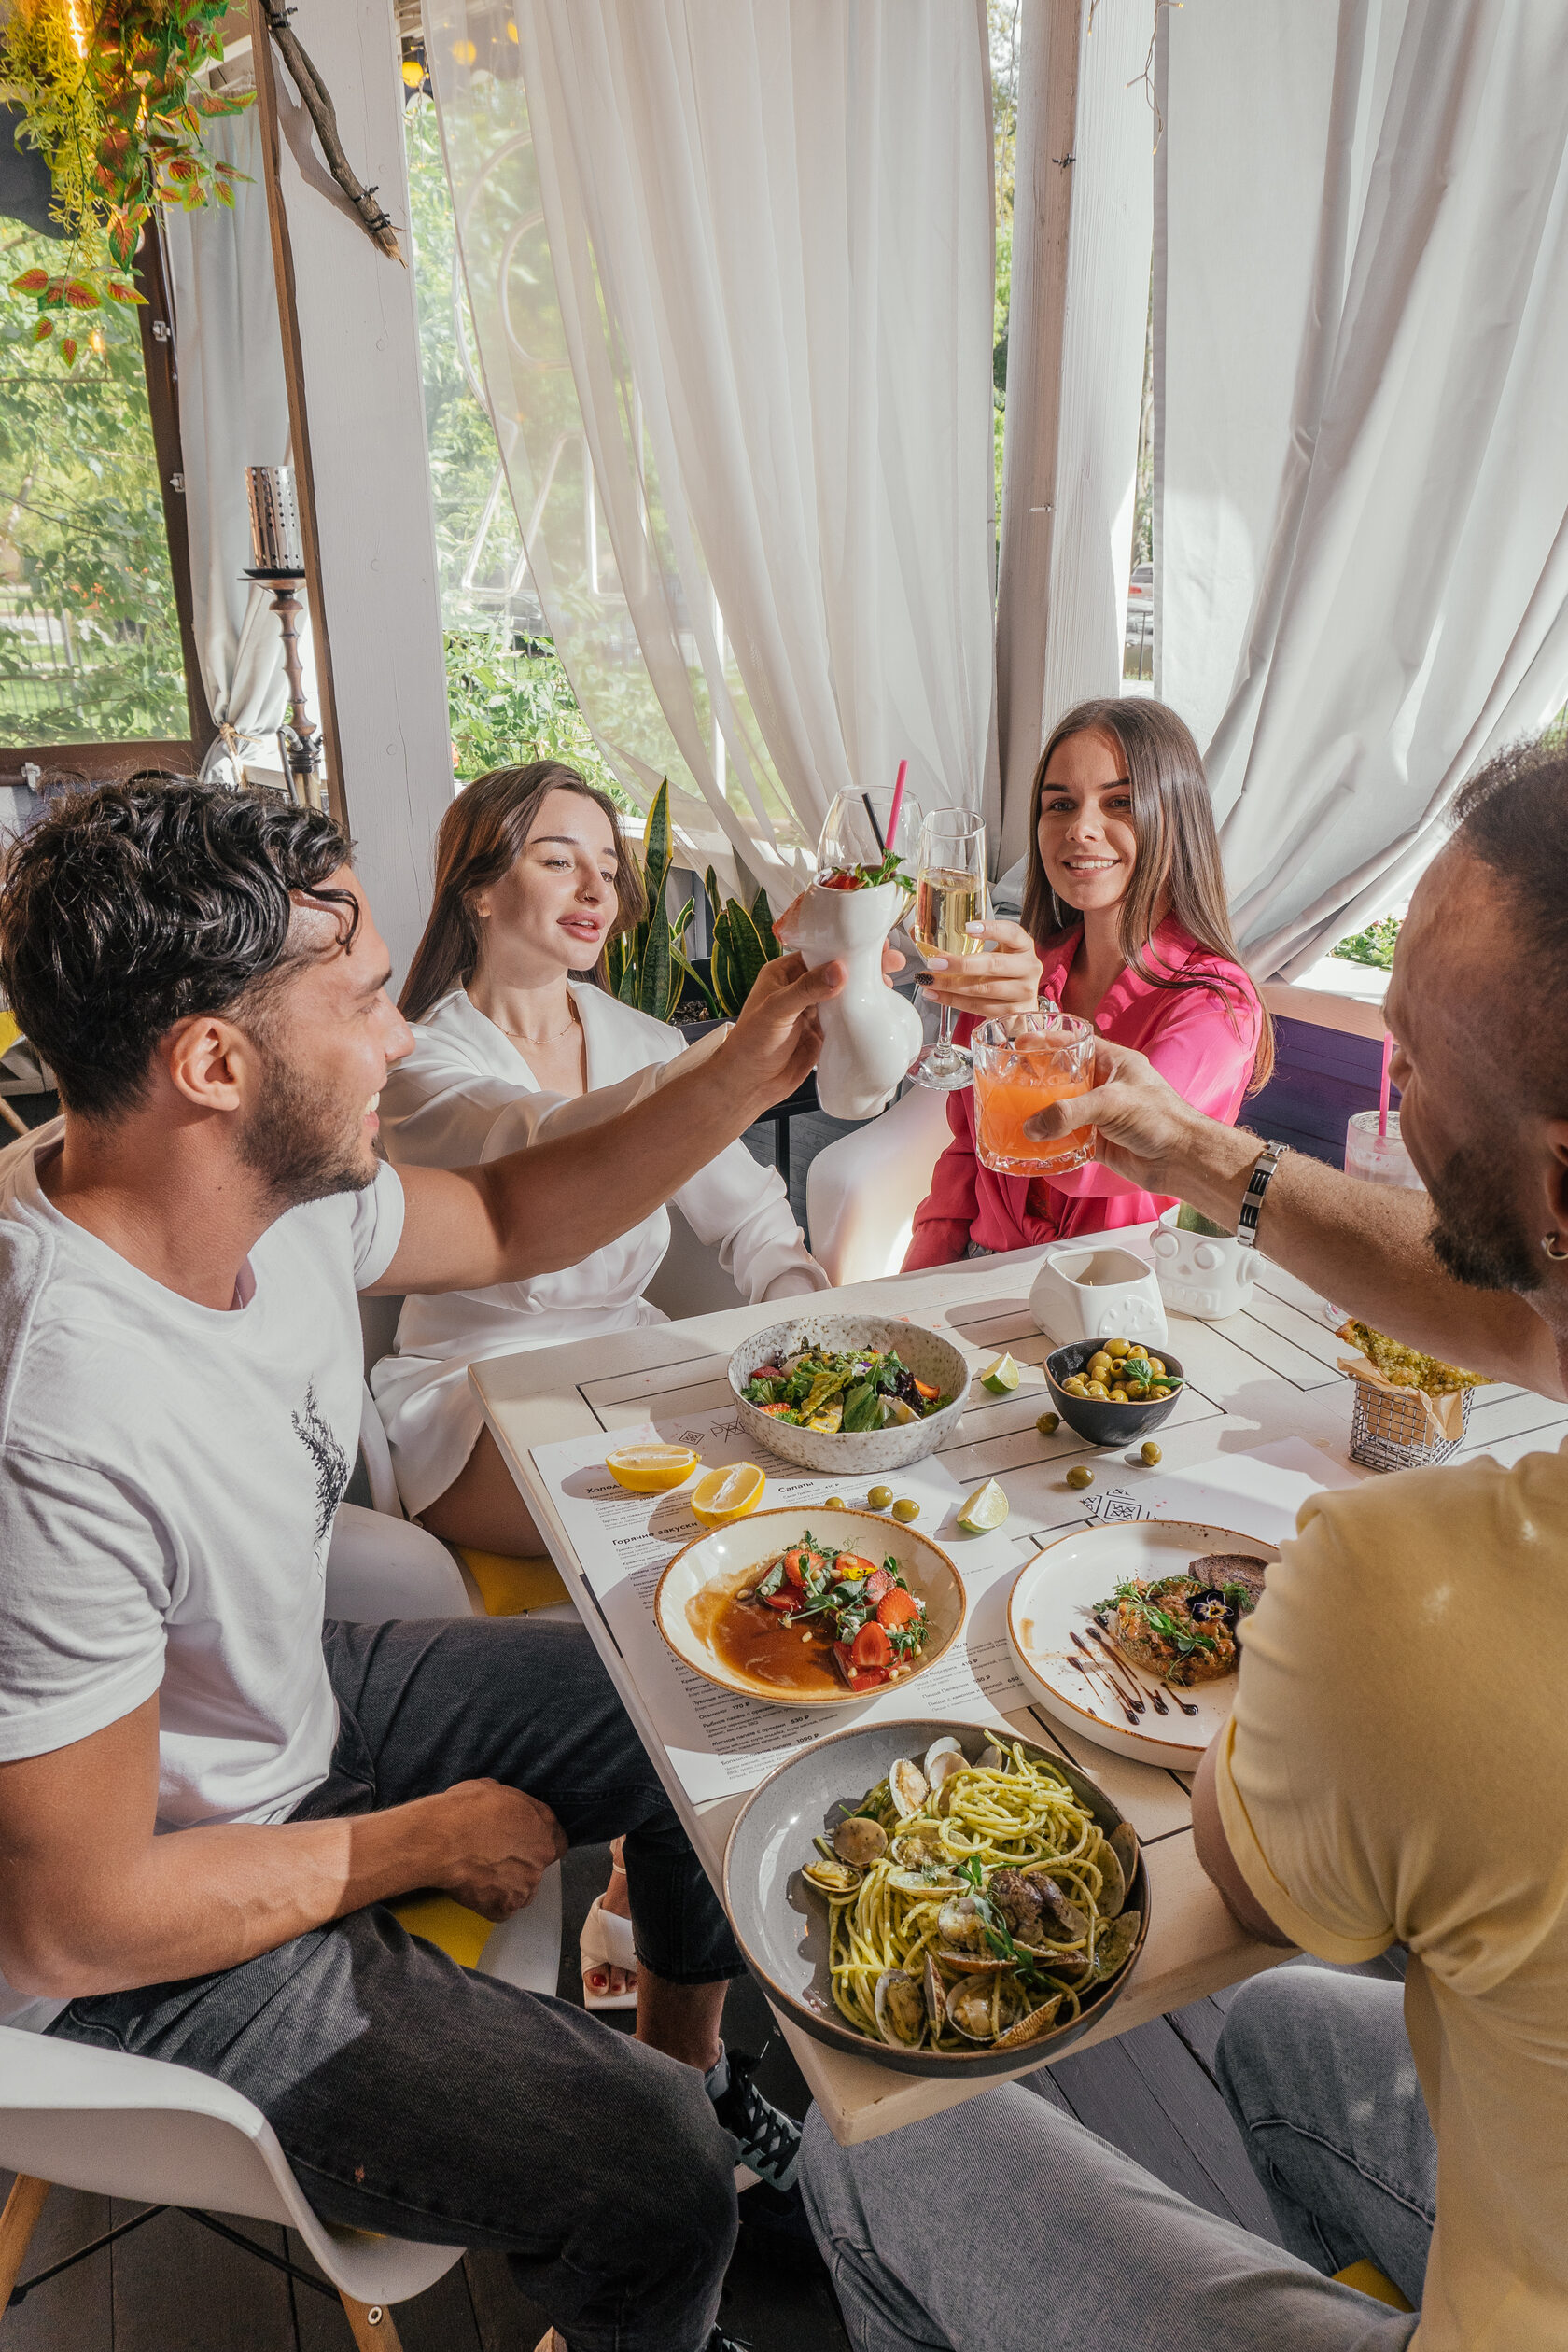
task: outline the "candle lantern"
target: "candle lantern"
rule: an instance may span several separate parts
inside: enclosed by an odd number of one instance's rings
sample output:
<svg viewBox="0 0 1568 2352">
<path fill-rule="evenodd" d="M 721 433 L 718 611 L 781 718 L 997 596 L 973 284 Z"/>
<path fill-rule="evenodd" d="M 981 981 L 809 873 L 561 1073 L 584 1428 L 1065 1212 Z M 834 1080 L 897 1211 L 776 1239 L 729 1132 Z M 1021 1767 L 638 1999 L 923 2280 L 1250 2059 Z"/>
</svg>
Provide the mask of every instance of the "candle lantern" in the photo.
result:
<svg viewBox="0 0 1568 2352">
<path fill-rule="evenodd" d="M 277 730 L 284 774 L 292 801 L 319 811 L 325 805 L 320 775 L 320 736 L 306 706 L 297 630 L 305 574 L 292 467 L 255 467 L 245 469 L 254 561 L 245 576 L 271 590 L 273 609 L 279 619 L 290 702 L 290 720 Z"/>
</svg>

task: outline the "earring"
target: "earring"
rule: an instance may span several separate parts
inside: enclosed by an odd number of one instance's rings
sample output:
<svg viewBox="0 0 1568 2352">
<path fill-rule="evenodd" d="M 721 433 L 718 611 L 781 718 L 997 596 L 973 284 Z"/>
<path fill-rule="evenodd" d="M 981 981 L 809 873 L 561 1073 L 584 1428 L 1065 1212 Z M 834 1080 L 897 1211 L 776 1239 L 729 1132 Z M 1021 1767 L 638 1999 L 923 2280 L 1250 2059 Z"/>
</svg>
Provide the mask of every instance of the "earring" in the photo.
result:
<svg viewBox="0 0 1568 2352">
<path fill-rule="evenodd" d="M 1568 1263 L 1568 1250 L 1564 1250 L 1560 1244 L 1558 1235 L 1554 1232 L 1543 1237 L 1541 1246 L 1546 1255 L 1554 1263 Z"/>
</svg>

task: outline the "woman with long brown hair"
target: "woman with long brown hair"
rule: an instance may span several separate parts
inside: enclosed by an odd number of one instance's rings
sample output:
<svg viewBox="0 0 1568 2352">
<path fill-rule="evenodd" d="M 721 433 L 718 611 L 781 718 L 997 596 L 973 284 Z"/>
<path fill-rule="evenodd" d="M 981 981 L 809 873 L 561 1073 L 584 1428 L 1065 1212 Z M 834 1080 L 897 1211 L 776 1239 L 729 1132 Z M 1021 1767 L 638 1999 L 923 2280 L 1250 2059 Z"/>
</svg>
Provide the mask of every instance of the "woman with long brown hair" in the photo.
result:
<svg viewBox="0 0 1568 2352">
<path fill-rule="evenodd" d="M 471 1167 L 531 1142 L 569 1102 L 602 1091 L 606 1116 L 687 1049 L 680 1032 L 619 1002 L 602 987 L 608 941 L 643 916 L 643 887 L 609 798 L 562 763 L 545 761 L 493 771 L 469 783 L 446 812 L 438 837 L 433 905 L 399 1003 L 414 1029 L 415 1049 L 391 1074 L 380 1099 L 382 1132 L 393 1163 Z M 545 1550 L 483 1418 L 466 1374 L 471 1361 L 663 1319 L 643 1295 L 669 1244 L 669 1217 L 663 1210 L 578 1266 L 529 1281 L 405 1301 L 396 1348 L 371 1374 L 405 1508 L 441 1538 L 486 1551 L 524 1557 Z M 828 1277 L 805 1249 L 779 1177 L 734 1143 L 673 1198 L 749 1298 L 780 1298 L 827 1287 Z M 624 1881 L 619 1871 L 582 1931 L 584 1999 L 594 2009 L 636 2005 Z"/>
<path fill-rule="evenodd" d="M 958 1026 L 960 1039 L 981 1019 L 1031 1008 L 1043 997 L 1093 1024 L 1102 1035 L 1146 1054 L 1189 1101 L 1213 1117 L 1233 1121 L 1249 1088 L 1263 1085 L 1272 1065 L 1272 1029 L 1253 986 L 1237 957 L 1210 796 L 1200 756 L 1188 728 L 1168 706 L 1147 698 L 1088 700 L 1066 713 L 1044 745 L 1030 789 L 1029 863 L 1021 924 L 996 919 L 977 927 L 993 949 L 976 958 L 928 959 L 931 996 L 973 1017 Z M 1172 1204 L 1133 1187 L 1097 1164 L 1032 1180 L 986 1169 L 975 1155 L 973 1092 L 947 1096 L 953 1140 L 937 1164 L 930 1195 L 917 1212 L 905 1269 L 1151 1221 Z"/>
</svg>

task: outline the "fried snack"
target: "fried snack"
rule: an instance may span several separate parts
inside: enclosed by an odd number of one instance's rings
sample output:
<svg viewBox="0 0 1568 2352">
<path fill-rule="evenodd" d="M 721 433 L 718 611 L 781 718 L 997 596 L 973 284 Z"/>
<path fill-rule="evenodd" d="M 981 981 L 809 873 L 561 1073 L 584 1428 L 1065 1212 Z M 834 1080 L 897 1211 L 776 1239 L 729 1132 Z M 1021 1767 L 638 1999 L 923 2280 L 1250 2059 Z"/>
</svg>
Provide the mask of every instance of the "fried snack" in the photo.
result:
<svg viewBox="0 0 1568 2352">
<path fill-rule="evenodd" d="M 1356 1347 L 1390 1385 L 1436 1396 L 1488 1383 L 1487 1378 L 1460 1368 L 1407 1347 L 1354 1319 L 1338 1327 L 1337 1336 Z"/>
</svg>

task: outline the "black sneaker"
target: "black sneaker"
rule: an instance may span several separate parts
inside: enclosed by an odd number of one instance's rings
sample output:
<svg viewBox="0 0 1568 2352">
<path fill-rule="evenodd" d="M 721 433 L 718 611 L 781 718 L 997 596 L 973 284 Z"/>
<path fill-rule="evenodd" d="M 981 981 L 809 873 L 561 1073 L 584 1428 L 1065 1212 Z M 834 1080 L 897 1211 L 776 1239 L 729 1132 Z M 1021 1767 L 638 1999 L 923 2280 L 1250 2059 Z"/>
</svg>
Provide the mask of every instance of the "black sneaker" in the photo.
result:
<svg viewBox="0 0 1568 2352">
<path fill-rule="evenodd" d="M 726 2091 L 712 2101 L 721 2126 L 736 2141 L 735 2161 L 745 2165 L 771 2189 L 787 2191 L 793 2188 L 799 2158 L 802 2128 L 758 2092 L 752 2078 L 760 2062 L 735 2051 L 728 2053 L 729 2079 Z"/>
<path fill-rule="evenodd" d="M 738 2201 L 739 2244 L 741 2253 L 771 2269 L 797 2275 L 826 2274 L 826 2267 L 812 2233 L 798 2184 L 782 2192 L 760 2182 L 741 2194 Z"/>
</svg>

